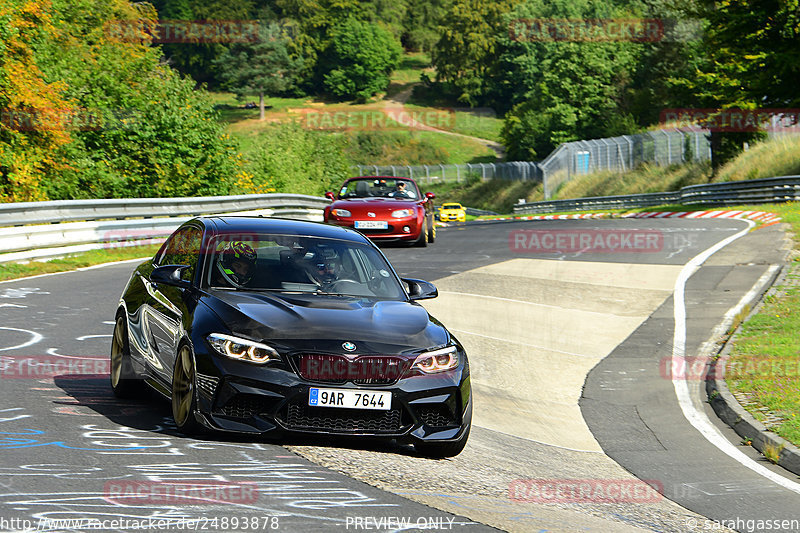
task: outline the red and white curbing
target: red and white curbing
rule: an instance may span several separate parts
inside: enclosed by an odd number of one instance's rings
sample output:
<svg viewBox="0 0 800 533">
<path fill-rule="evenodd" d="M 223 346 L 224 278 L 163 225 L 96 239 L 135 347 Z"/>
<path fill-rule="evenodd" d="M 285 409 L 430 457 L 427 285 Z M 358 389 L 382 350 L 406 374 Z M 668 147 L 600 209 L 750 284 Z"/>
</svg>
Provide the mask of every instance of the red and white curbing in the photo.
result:
<svg viewBox="0 0 800 533">
<path fill-rule="evenodd" d="M 580 214 L 560 215 L 537 215 L 518 217 L 503 217 L 488 219 L 481 219 L 484 220 L 554 220 L 577 219 L 591 219 L 604 218 L 610 215 L 608 213 L 584 213 Z"/>
<path fill-rule="evenodd" d="M 760 222 L 764 224 L 772 224 L 778 222 L 782 219 L 774 213 L 769 212 L 757 211 L 715 210 L 709 211 L 671 212 L 672 211 L 656 212 L 642 212 L 617 215 L 623 218 L 686 218 L 690 219 L 707 218 L 748 219 Z M 578 219 L 599 219 L 613 216 L 609 213 L 582 213 L 580 214 L 548 215 L 535 215 L 519 217 L 501 217 L 483 220 L 555 220 Z"/>
<path fill-rule="evenodd" d="M 748 219 L 762 222 L 763 223 L 773 223 L 782 220 L 775 213 L 759 211 L 714 210 L 714 211 L 672 212 L 650 212 L 630 213 L 621 216 L 624 218 L 718 218 Z"/>
</svg>

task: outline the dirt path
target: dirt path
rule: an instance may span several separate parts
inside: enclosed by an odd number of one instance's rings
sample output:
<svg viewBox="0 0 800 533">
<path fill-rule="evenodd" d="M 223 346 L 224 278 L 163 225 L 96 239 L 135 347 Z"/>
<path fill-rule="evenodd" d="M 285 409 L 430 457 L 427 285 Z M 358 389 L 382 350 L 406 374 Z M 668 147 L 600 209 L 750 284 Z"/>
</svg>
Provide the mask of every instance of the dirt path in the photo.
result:
<svg viewBox="0 0 800 533">
<path fill-rule="evenodd" d="M 449 131 L 438 129 L 418 121 L 413 116 L 411 112 L 406 111 L 405 106 L 413 91 L 415 85 L 412 86 L 390 97 L 385 98 L 383 102 L 383 111 L 389 118 L 406 127 L 418 130 L 434 132 L 469 139 L 479 143 L 489 148 L 495 152 L 497 158 L 501 159 L 505 157 L 505 149 L 502 144 L 489 140 Z"/>
</svg>

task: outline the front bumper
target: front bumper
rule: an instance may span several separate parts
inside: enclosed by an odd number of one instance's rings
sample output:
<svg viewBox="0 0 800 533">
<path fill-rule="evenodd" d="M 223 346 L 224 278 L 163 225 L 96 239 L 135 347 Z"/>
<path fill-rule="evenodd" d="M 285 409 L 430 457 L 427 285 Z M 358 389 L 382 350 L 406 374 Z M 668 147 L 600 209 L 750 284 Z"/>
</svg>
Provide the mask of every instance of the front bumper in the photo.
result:
<svg viewBox="0 0 800 533">
<path fill-rule="evenodd" d="M 373 229 L 355 228 L 355 221 L 347 219 L 338 219 L 330 218 L 325 223 L 333 224 L 352 229 L 355 229 L 372 240 L 381 241 L 414 241 L 420 238 L 421 226 L 414 217 L 387 220 L 387 229 Z M 408 227 L 410 231 L 404 232 L 403 227 Z"/>
<path fill-rule="evenodd" d="M 434 375 L 415 375 L 402 378 L 390 385 L 358 385 L 351 383 L 316 383 L 303 379 L 290 368 L 258 367 L 206 354 L 197 358 L 198 407 L 202 422 L 212 429 L 277 437 L 293 434 L 336 435 L 383 437 L 407 443 L 456 440 L 468 430 L 472 406 L 470 382 L 466 360 L 458 369 Z M 383 391 L 392 391 L 392 402 L 390 411 L 308 406 L 310 387 Z"/>
</svg>

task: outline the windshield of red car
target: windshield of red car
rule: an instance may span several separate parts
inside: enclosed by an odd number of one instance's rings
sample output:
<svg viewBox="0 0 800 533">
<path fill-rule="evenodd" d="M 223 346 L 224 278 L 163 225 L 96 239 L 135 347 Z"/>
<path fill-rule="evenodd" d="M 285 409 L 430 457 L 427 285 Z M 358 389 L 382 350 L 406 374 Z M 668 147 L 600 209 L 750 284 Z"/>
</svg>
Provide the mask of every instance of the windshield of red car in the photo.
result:
<svg viewBox="0 0 800 533">
<path fill-rule="evenodd" d="M 370 178 L 346 181 L 339 192 L 339 199 L 377 197 L 415 200 L 419 198 L 419 192 L 416 185 L 413 181 L 400 178 Z"/>
</svg>

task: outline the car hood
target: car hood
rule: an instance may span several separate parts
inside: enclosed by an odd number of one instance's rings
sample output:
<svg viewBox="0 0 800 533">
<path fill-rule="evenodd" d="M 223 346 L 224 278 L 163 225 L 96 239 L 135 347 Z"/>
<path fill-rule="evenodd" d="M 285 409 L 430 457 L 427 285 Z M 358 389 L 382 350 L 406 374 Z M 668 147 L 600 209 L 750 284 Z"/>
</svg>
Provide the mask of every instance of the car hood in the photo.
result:
<svg viewBox="0 0 800 533">
<path fill-rule="evenodd" d="M 269 343 L 278 350 L 305 350 L 341 353 L 343 341 L 356 343 L 358 353 L 399 353 L 441 346 L 451 341 L 447 330 L 419 304 L 403 301 L 380 301 L 355 297 L 329 297 L 317 295 L 211 290 L 201 301 L 213 309 L 232 333 Z"/>
</svg>

